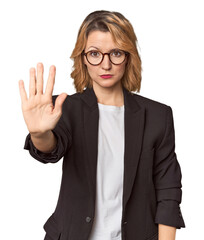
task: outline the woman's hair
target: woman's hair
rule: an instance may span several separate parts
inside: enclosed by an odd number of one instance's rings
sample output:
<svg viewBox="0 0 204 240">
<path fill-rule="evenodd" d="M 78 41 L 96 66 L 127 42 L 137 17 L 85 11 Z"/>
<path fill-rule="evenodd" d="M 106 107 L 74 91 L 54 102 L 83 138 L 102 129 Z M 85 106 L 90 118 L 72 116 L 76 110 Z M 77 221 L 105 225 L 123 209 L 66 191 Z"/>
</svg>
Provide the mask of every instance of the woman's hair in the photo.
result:
<svg viewBox="0 0 204 240">
<path fill-rule="evenodd" d="M 83 61 L 83 57 L 82 53 L 86 46 L 88 36 L 90 32 L 98 30 L 104 32 L 110 32 L 112 35 L 114 41 L 119 48 L 129 53 L 128 59 L 126 67 L 125 72 L 121 80 L 122 85 L 129 91 L 135 91 L 139 92 L 141 84 L 141 73 L 142 69 L 141 64 L 141 60 L 137 48 L 137 38 L 134 32 L 134 30 L 131 24 L 121 13 L 117 12 L 113 12 L 101 10 L 102 11 L 95 11 L 89 14 L 84 20 L 79 30 L 75 47 L 72 53 L 70 58 L 74 60 L 73 70 L 71 76 L 74 80 L 74 84 L 77 92 L 83 92 L 84 87 L 92 87 L 92 80 L 89 75 L 87 68 Z"/>
</svg>

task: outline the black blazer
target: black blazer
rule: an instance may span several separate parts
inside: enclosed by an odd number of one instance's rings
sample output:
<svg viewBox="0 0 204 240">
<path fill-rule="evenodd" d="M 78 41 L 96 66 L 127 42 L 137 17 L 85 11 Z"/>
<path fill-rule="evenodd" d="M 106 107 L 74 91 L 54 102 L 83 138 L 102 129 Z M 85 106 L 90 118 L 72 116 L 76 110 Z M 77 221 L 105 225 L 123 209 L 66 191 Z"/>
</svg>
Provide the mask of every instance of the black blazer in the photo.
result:
<svg viewBox="0 0 204 240">
<path fill-rule="evenodd" d="M 124 179 L 121 227 L 122 240 L 154 240 L 158 239 L 158 223 L 176 227 L 178 229 L 185 226 L 180 207 L 182 194 L 181 171 L 175 151 L 175 136 L 172 110 L 170 106 L 144 97 L 135 93 L 130 93 L 123 86 L 125 115 L 124 114 L 125 126 Z M 42 153 L 35 148 L 32 142 L 29 133 L 26 138 L 24 149 L 27 149 L 34 158 L 43 163 L 54 163 L 58 161 L 63 157 L 63 170 L 60 191 L 58 201 L 55 209 L 45 223 L 43 227 L 46 233 L 44 240 L 52 239 L 57 240 L 88 240 L 91 230 L 94 218 L 96 186 L 96 178 L 98 135 L 99 112 L 96 95 L 93 88 L 87 88 L 81 93 L 75 93 L 68 96 L 63 104 L 62 115 L 53 132 L 57 138 L 58 142 L 57 146 L 52 153 Z M 53 103 L 55 103 L 57 95 L 53 95 Z"/>
</svg>

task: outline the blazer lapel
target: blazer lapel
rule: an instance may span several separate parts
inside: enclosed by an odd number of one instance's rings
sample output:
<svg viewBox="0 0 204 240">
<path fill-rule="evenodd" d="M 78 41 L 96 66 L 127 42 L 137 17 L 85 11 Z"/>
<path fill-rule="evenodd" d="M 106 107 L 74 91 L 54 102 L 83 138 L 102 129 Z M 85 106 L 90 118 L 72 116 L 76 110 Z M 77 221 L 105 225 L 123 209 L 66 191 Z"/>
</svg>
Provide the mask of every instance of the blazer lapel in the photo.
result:
<svg viewBox="0 0 204 240">
<path fill-rule="evenodd" d="M 145 116 L 145 109 L 138 104 L 135 97 L 128 90 L 123 87 L 124 101 L 124 124 L 125 130 L 124 163 L 124 176 L 123 199 L 123 208 L 124 210 L 130 196 L 137 171 L 138 164 L 142 145 L 144 128 Z M 95 202 L 96 186 L 96 181 L 98 145 L 98 135 L 99 113 L 97 98 L 94 91 L 93 87 L 89 88 L 87 87 L 81 95 L 81 99 L 86 103 L 83 108 L 83 117 L 85 136 L 85 142 L 88 156 L 86 166 L 87 175 L 90 189 L 90 192 L 92 196 L 93 203 Z"/>
</svg>

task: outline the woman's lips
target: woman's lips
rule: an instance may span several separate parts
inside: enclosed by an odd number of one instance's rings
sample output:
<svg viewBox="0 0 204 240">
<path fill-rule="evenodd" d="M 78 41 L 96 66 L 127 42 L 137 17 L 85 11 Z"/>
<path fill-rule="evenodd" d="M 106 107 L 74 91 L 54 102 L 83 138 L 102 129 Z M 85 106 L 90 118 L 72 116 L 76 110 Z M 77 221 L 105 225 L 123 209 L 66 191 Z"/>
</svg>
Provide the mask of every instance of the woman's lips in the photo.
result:
<svg viewBox="0 0 204 240">
<path fill-rule="evenodd" d="M 101 78 L 106 79 L 110 78 L 114 75 L 107 74 L 109 75 L 100 75 Z"/>
</svg>

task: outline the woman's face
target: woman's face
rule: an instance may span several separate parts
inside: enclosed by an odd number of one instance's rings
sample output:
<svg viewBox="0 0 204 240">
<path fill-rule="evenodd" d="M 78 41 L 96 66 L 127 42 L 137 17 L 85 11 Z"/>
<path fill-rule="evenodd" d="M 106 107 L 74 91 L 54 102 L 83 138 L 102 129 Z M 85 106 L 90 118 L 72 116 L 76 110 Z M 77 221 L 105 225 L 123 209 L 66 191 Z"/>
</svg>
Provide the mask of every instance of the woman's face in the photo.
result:
<svg viewBox="0 0 204 240">
<path fill-rule="evenodd" d="M 91 65 L 87 60 L 85 56 L 84 57 L 84 62 L 87 67 L 88 72 L 90 76 L 93 81 L 93 87 L 96 83 L 100 87 L 106 88 L 113 87 L 120 83 L 120 81 L 124 74 L 127 60 L 127 57 L 125 60 L 122 64 L 118 65 L 115 65 L 110 62 L 108 55 L 105 55 L 103 61 L 99 65 L 95 66 Z M 116 45 L 113 40 L 110 32 L 106 32 L 98 31 L 99 30 L 91 32 L 88 36 L 87 43 L 85 49 L 85 53 L 91 50 L 98 50 L 102 52 L 103 53 L 108 53 L 113 49 L 119 48 Z M 101 75 L 109 75 L 107 74 L 113 75 L 109 78 L 102 78 Z"/>
</svg>

